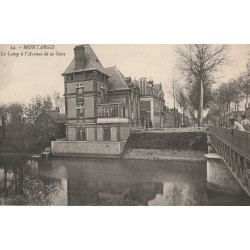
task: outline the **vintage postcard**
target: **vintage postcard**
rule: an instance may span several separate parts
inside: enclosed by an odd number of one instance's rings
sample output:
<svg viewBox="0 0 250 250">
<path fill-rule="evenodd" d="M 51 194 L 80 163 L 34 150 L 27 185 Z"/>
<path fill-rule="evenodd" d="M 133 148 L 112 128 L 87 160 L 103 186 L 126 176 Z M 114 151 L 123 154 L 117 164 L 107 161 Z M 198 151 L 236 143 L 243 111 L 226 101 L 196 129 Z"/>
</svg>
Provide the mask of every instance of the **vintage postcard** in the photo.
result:
<svg viewBox="0 0 250 250">
<path fill-rule="evenodd" d="M 1 44 L 0 52 L 0 205 L 68 206 L 229 206 L 250 205 L 250 56 L 250 45 L 201 44 L 179 45 L 161 44 L 149 45 L 53 44 Z"/>
</svg>

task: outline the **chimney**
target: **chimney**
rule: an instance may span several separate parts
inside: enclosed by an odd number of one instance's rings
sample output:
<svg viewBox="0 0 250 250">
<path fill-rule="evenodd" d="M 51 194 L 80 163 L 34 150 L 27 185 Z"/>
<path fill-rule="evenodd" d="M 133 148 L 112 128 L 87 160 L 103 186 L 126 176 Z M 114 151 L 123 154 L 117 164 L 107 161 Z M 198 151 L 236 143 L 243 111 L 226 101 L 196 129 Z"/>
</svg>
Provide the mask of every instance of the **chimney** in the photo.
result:
<svg viewBox="0 0 250 250">
<path fill-rule="evenodd" d="M 77 70 L 84 69 L 85 63 L 85 50 L 84 45 L 77 45 L 79 46 L 75 46 L 74 50 L 75 56 L 75 70 Z"/>
<path fill-rule="evenodd" d="M 131 81 L 131 77 L 126 77 L 125 80 L 129 87 L 133 86 L 132 82 Z"/>
</svg>

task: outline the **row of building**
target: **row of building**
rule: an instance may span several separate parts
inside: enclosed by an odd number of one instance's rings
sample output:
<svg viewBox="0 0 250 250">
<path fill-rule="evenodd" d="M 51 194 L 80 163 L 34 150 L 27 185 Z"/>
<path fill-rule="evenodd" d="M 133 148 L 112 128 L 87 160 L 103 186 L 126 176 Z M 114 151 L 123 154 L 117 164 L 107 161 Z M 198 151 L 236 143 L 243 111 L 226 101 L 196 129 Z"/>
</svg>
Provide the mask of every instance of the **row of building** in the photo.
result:
<svg viewBox="0 0 250 250">
<path fill-rule="evenodd" d="M 66 141 L 101 142 L 117 142 L 126 141 L 130 133 L 131 127 L 150 127 L 159 128 L 163 127 L 168 123 L 167 118 L 167 112 L 162 84 L 157 84 L 144 78 L 137 80 L 133 80 L 129 77 L 125 77 L 116 66 L 105 68 L 100 61 L 92 49 L 90 45 L 79 45 L 74 48 L 74 58 L 63 74 L 64 78 L 65 102 L 66 126 Z"/>
</svg>

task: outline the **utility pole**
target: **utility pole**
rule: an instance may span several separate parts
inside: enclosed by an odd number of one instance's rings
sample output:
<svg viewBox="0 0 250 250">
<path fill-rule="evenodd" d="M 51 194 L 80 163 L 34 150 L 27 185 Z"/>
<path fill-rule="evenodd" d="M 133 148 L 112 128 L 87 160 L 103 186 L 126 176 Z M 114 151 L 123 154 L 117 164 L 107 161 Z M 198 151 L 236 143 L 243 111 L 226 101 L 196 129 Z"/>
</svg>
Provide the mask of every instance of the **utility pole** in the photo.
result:
<svg viewBox="0 0 250 250">
<path fill-rule="evenodd" d="M 203 98 L 204 100 L 204 95 L 203 82 L 201 78 L 200 86 L 201 84 L 200 89 L 201 93 L 200 94 L 200 110 L 199 114 L 200 112 L 199 123 L 199 127 L 202 127 L 203 125 L 203 107 L 204 103 Z"/>
<path fill-rule="evenodd" d="M 175 99 L 175 80 L 174 79 L 172 80 L 173 86 L 173 92 L 174 106 L 174 127 L 176 127 L 176 114 Z"/>
<path fill-rule="evenodd" d="M 5 119 L 5 115 L 3 115 L 1 116 L 2 128 L 3 142 L 3 146 L 5 141 L 6 135 L 6 130 Z"/>
<path fill-rule="evenodd" d="M 250 67 L 249 63 L 247 63 L 247 75 L 246 79 L 247 85 L 246 84 L 247 88 L 247 94 L 245 106 L 245 115 L 247 115 L 247 111 L 248 101 L 249 85 L 248 86 L 249 81 L 249 77 Z"/>
</svg>

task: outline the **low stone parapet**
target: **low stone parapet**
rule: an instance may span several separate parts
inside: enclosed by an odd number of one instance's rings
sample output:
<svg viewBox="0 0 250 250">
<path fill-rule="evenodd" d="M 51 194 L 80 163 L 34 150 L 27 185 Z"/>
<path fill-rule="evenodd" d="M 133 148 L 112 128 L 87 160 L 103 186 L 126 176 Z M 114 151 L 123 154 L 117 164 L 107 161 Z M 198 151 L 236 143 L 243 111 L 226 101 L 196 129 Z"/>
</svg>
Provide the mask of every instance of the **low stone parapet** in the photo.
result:
<svg viewBox="0 0 250 250">
<path fill-rule="evenodd" d="M 121 155 L 124 149 L 126 142 L 126 141 L 113 142 L 107 141 L 90 141 L 92 142 L 86 141 L 53 141 L 52 144 L 52 155 L 55 156 L 71 156 L 80 157 L 113 158 L 120 158 Z"/>
</svg>

